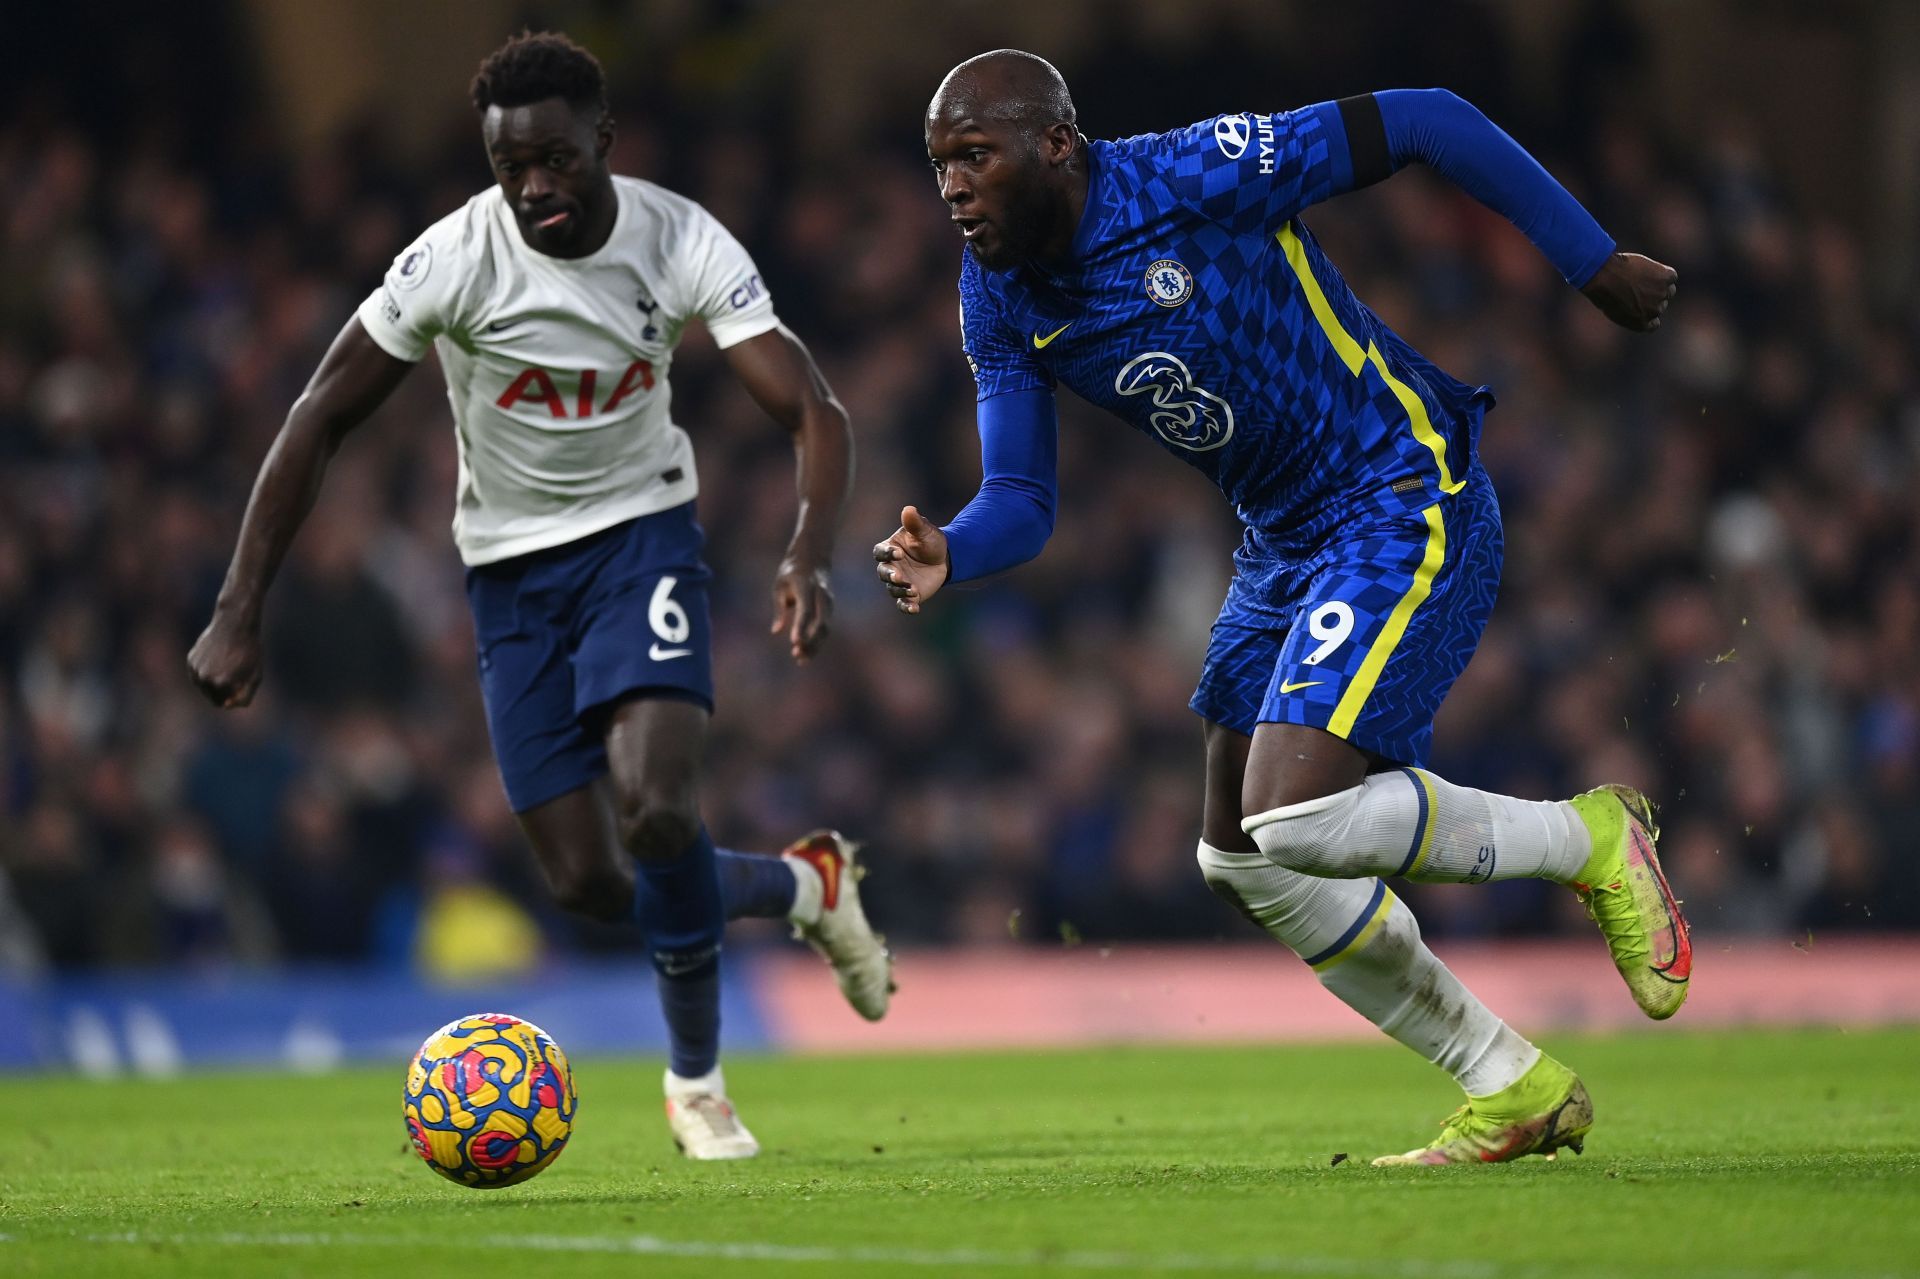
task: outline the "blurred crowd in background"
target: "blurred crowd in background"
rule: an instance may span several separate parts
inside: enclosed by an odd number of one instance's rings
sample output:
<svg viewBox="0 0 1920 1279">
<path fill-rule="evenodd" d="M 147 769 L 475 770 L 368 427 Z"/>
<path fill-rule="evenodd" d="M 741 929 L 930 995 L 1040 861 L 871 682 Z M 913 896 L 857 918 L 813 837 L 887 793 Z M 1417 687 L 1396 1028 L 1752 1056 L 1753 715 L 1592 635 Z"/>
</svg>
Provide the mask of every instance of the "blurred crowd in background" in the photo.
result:
<svg viewBox="0 0 1920 1279">
<path fill-rule="evenodd" d="M 0 968 L 395 960 L 451 976 L 634 945 L 622 929 L 582 927 L 553 911 L 501 793 L 487 744 L 459 563 L 449 540 L 455 446 L 438 371 L 423 367 L 343 450 L 270 598 L 265 689 L 249 711 L 215 712 L 190 689 L 183 658 L 209 613 L 258 464 L 317 358 L 401 246 L 488 181 L 463 85 L 450 83 L 437 164 L 400 163 L 383 145 L 377 117 L 312 151 L 284 148 L 257 116 L 156 118 L 49 91 L 0 119 L 0 649 Z M 1499 80 L 1397 67 L 1377 85 L 1444 82 L 1506 125 L 1582 197 L 1621 243 L 1676 265 L 1682 290 L 1663 331 L 1645 339 L 1612 328 L 1503 221 L 1421 171 L 1306 216 L 1361 298 L 1445 369 L 1498 390 L 1482 449 L 1507 513 L 1507 573 L 1489 634 L 1441 715 L 1432 767 L 1459 783 L 1543 799 L 1623 780 L 1663 801 L 1667 866 L 1702 936 L 1920 927 L 1920 315 L 1876 306 L 1874 268 L 1854 230 L 1795 210 L 1756 131 L 1732 113 L 1668 137 L 1570 78 L 1564 120 L 1504 116 Z M 630 60 L 611 58 L 620 131 L 615 166 L 701 200 L 754 251 L 784 320 L 809 343 L 856 424 L 860 476 L 838 563 L 836 630 L 822 658 L 797 670 L 768 634 L 770 577 L 792 523 L 792 449 L 695 336 L 674 365 L 675 415 L 696 440 L 715 591 L 717 713 L 704 806 L 721 844 L 766 852 L 823 823 L 870 842 L 869 910 L 897 945 L 1252 938 L 1197 877 L 1201 726 L 1186 706 L 1228 574 L 1236 527 L 1216 492 L 1140 437 L 1063 396 L 1059 530 L 1040 562 L 902 618 L 872 583 L 866 547 L 893 530 L 903 501 L 951 516 L 979 479 L 971 381 L 958 347 L 954 285 L 961 250 L 923 164 L 914 109 L 868 120 L 833 165 L 796 165 L 775 97 L 722 115 L 642 89 Z M 1231 48 L 1189 67 L 1116 35 L 1100 50 L 1056 51 L 1092 136 L 1171 127 L 1214 112 L 1291 106 L 1313 78 L 1236 70 Z M 1564 890 L 1520 882 L 1410 891 L 1429 936 L 1508 936 L 1587 927 Z M 1153 59 L 1166 95 L 1143 102 L 1135 69 Z M 1278 83 L 1261 100 L 1220 100 L 1220 87 Z M 1630 28 L 1607 55 L 1631 63 Z"/>
</svg>

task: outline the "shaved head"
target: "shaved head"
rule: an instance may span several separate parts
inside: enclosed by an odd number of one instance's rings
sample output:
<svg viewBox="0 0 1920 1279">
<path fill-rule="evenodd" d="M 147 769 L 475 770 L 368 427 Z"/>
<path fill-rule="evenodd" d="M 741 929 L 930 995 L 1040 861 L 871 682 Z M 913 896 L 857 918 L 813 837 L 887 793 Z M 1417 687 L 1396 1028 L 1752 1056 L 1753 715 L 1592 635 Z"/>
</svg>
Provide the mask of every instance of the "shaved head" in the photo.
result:
<svg viewBox="0 0 1920 1279">
<path fill-rule="evenodd" d="M 1014 49 L 1000 49 L 972 57 L 951 70 L 938 88 L 928 108 L 928 117 L 967 118 L 1013 125 L 1027 133 L 1038 133 L 1055 124 L 1077 125 L 1077 115 L 1063 77 L 1052 64 L 1034 54 Z"/>
<path fill-rule="evenodd" d="M 1046 60 L 1025 51 L 1000 49 L 968 59 L 949 71 L 928 105 L 924 122 L 928 155 L 953 219 L 978 262 L 992 269 L 1005 269 L 1033 256 L 1054 260 L 1067 252 L 1084 203 L 1088 175 L 1074 106 L 1060 72 Z"/>
</svg>

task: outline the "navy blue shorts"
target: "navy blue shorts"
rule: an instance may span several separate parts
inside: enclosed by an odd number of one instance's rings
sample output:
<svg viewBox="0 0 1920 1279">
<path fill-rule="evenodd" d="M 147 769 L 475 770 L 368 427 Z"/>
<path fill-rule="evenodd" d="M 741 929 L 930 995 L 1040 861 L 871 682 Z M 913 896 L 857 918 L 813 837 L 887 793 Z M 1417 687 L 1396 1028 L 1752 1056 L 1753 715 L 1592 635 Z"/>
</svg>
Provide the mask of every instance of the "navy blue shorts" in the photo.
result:
<svg viewBox="0 0 1920 1279">
<path fill-rule="evenodd" d="M 701 558 L 704 539 L 690 503 L 626 522 L 567 544 L 467 570 L 467 590 L 475 625 L 480 680 L 496 757 L 512 810 L 522 813 L 607 774 L 603 719 L 611 704 L 630 695 L 665 696 L 713 707 L 707 568 Z"/>
<path fill-rule="evenodd" d="M 1504 554 L 1499 506 L 1486 473 L 1476 465 L 1460 491 L 1422 509 L 1359 524 L 1311 555 L 1272 563 L 1242 564 L 1213 629 L 1204 670 L 1190 707 L 1207 719 L 1250 736 L 1260 722 L 1300 724 L 1324 729 L 1387 761 L 1423 767 L 1430 752 L 1433 720 L 1444 697 L 1470 660 L 1493 609 Z"/>
</svg>

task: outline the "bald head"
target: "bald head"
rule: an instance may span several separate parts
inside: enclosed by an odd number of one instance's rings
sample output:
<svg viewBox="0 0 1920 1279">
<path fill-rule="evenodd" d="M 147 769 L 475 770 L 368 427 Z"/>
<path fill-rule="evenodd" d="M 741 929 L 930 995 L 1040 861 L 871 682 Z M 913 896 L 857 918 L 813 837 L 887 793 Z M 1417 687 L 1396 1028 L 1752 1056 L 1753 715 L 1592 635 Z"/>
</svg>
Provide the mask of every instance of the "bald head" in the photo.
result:
<svg viewBox="0 0 1920 1279">
<path fill-rule="evenodd" d="M 928 157 L 954 221 L 976 260 L 990 269 L 1005 269 L 1029 258 L 1059 259 L 1067 253 L 1084 204 L 1088 176 L 1075 110 L 1062 77 L 1050 63 L 1028 52 L 1003 49 L 973 57 L 948 73 L 930 102 L 924 122 Z"/>
<path fill-rule="evenodd" d="M 972 57 L 950 71 L 937 90 L 928 108 L 928 121 L 970 119 L 1013 125 L 1026 133 L 1039 133 L 1056 124 L 1076 125 L 1078 118 L 1064 79 L 1053 65 L 1034 54 L 1012 49 L 1001 49 Z"/>
</svg>

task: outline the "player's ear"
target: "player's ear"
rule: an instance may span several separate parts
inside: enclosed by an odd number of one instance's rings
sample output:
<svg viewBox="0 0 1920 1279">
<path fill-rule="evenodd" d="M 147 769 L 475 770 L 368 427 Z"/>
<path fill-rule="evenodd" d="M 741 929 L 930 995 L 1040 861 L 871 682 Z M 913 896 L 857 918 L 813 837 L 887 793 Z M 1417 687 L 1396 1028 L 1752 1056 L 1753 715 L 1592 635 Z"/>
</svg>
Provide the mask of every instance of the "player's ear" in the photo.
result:
<svg viewBox="0 0 1920 1279">
<path fill-rule="evenodd" d="M 1082 140 L 1076 127 L 1070 123 L 1060 122 L 1046 128 L 1042 136 L 1044 153 L 1049 162 L 1055 165 L 1064 164 L 1076 153 Z"/>
<path fill-rule="evenodd" d="M 610 112 L 601 115 L 596 124 L 595 133 L 595 148 L 597 157 L 603 161 L 609 156 L 615 137 L 614 123 Z"/>
</svg>

